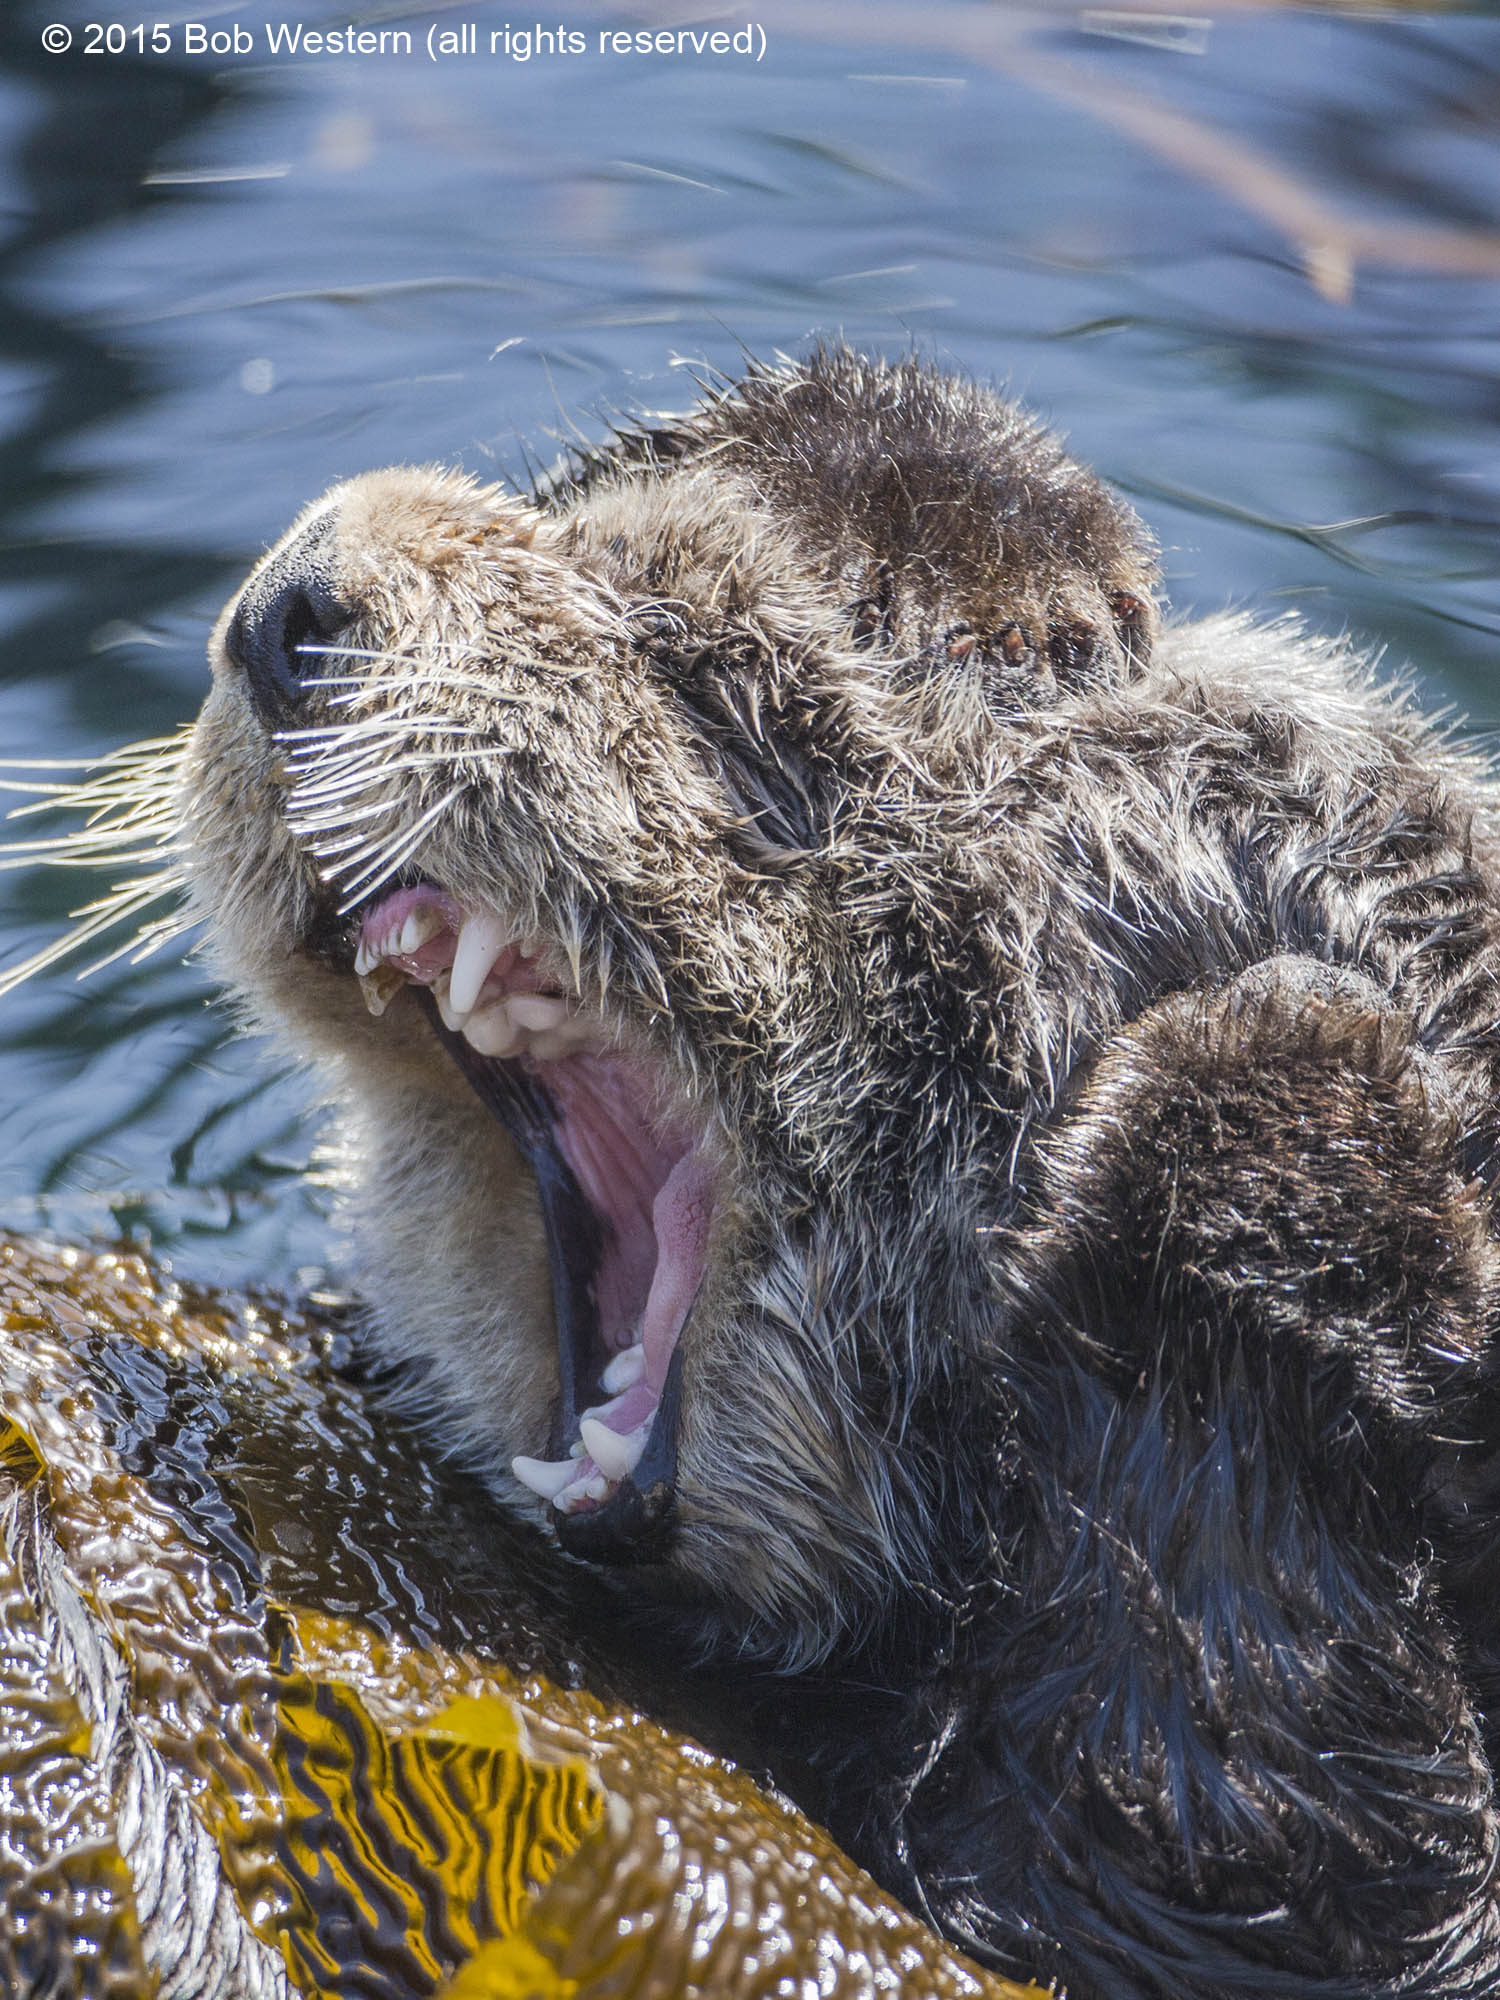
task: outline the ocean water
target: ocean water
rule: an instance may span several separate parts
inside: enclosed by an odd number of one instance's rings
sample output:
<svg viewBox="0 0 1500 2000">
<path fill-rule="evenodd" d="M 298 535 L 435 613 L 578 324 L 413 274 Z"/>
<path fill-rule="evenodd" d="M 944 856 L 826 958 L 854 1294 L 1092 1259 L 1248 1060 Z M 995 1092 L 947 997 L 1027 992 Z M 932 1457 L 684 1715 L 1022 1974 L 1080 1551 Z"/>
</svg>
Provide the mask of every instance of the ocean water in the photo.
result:
<svg viewBox="0 0 1500 2000">
<path fill-rule="evenodd" d="M 1500 723 L 1496 542 L 1500 508 L 1500 22 L 1479 15 L 1024 10 L 985 5 L 783 7 L 699 19 L 749 42 L 750 54 L 639 53 L 607 39 L 687 14 L 578 7 L 544 19 L 499 6 L 168 5 L 161 53 L 74 5 L 47 0 L 0 23 L 0 509 L 0 755 L 79 759 L 174 728 L 202 699 L 206 631 L 236 580 L 306 499 L 332 480 L 385 461 L 439 461 L 519 479 L 620 415 L 684 406 L 699 374 L 834 336 L 886 354 L 915 350 L 1021 394 L 1130 495 L 1161 537 L 1173 603 L 1184 612 L 1232 602 L 1354 633 L 1480 734 Z M 320 1130 L 311 1088 L 279 1049 L 236 1034 L 183 943 L 79 981 L 67 965 L 0 999 L 0 1225 L 146 1239 L 188 1276 L 301 1284 L 338 1280 L 339 1242 L 314 1174 Z M 109 878 L 22 867 L 0 876 L 0 970 L 42 946 Z M 343 30 L 353 23 L 388 41 L 385 55 L 272 49 L 268 29 Z M 66 53 L 43 48 L 47 26 L 71 32 Z"/>
</svg>

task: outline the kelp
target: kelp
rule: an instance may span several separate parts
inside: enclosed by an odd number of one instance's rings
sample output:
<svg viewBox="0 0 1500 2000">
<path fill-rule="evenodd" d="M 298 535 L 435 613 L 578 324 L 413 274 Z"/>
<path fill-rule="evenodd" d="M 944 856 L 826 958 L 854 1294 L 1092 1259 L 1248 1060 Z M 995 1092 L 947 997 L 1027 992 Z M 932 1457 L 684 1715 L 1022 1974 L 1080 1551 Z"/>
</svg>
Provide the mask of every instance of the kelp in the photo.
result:
<svg viewBox="0 0 1500 2000">
<path fill-rule="evenodd" d="M 6 1239 L 0 1251 L 0 1989 L 64 1996 L 305 2000 L 593 2000 L 593 1996 L 1020 1995 L 959 1959 L 872 1883 L 816 1827 L 733 1765 L 653 1719 L 581 1622 L 559 1559 L 422 1444 L 363 1375 L 340 1315 L 183 1289 L 133 1251 L 86 1252 Z"/>
</svg>

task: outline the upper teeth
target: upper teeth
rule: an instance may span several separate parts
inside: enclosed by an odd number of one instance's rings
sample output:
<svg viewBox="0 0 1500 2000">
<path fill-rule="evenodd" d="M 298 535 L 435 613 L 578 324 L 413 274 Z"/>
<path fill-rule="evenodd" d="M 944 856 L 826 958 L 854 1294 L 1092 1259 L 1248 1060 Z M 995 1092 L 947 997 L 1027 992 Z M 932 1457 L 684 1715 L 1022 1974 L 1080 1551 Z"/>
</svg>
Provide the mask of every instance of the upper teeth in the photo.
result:
<svg viewBox="0 0 1500 2000">
<path fill-rule="evenodd" d="M 497 915 L 478 913 L 466 918 L 459 933 L 450 975 L 450 1005 L 457 1015 L 466 1016 L 473 1012 L 494 964 L 511 940 L 510 928 Z"/>
<path fill-rule="evenodd" d="M 487 999 L 485 990 L 498 963 L 513 949 L 518 962 L 533 962 L 543 949 L 540 939 L 516 940 L 508 923 L 496 913 L 480 912 L 466 916 L 459 929 L 450 966 L 427 976 L 442 1019 L 449 1032 L 462 1035 L 478 1053 L 490 1058 L 507 1058 L 525 1053 L 541 1059 L 556 1059 L 584 1047 L 603 1047 L 605 1039 L 599 1018 L 581 1013 L 576 1002 L 554 993 L 500 991 L 509 975 L 496 981 L 497 991 Z M 354 962 L 371 1012 L 380 1012 L 406 975 L 394 961 L 414 954 L 446 927 L 442 911 L 427 903 L 378 936 L 362 938 Z"/>
<path fill-rule="evenodd" d="M 436 935 L 444 926 L 444 919 L 439 911 L 430 907 L 411 913 L 403 925 L 397 948 L 398 954 L 408 954 L 414 952 Z"/>
<path fill-rule="evenodd" d="M 444 928 L 444 919 L 440 912 L 429 905 L 409 912 L 399 930 L 391 930 L 379 939 L 362 939 L 356 954 L 355 969 L 359 975 L 369 974 L 383 959 L 412 954 Z"/>
</svg>

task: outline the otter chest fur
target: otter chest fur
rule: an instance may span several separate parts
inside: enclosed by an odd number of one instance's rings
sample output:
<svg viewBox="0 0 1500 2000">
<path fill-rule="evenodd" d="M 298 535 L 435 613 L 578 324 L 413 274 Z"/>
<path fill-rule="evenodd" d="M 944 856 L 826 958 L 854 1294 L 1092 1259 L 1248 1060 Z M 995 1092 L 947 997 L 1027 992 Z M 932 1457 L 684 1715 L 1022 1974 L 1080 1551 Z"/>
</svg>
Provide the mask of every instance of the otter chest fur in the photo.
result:
<svg viewBox="0 0 1500 2000">
<path fill-rule="evenodd" d="M 1030 418 L 976 386 L 836 351 L 752 373 L 687 416 L 625 434 L 524 500 L 430 469 L 370 473 L 317 500 L 256 569 L 214 634 L 214 692 L 175 762 L 180 841 L 217 964 L 256 1022 L 309 1058 L 337 1111 L 373 1341 L 441 1439 L 606 1580 L 655 1642 L 741 1684 L 775 1771 L 889 1887 L 986 1963 L 1091 1995 L 1449 1995 L 1500 1992 L 1493 1788 L 1496 1066 L 1500 1061 L 1500 825 L 1490 778 L 1338 644 L 1235 617 L 1162 625 L 1152 542 L 1134 515 Z"/>
</svg>

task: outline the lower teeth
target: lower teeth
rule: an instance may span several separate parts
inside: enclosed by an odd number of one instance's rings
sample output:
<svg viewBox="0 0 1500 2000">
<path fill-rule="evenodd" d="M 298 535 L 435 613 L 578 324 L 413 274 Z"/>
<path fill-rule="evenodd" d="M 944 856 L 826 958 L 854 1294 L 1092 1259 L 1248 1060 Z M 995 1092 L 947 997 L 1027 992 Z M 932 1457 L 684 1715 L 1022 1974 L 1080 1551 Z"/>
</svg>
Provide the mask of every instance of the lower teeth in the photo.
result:
<svg viewBox="0 0 1500 2000">
<path fill-rule="evenodd" d="M 636 1345 L 622 1349 L 613 1356 L 603 1372 L 600 1386 L 609 1394 L 616 1396 L 644 1377 L 646 1366 L 644 1346 L 637 1341 Z"/>
<path fill-rule="evenodd" d="M 581 1437 L 588 1454 L 603 1473 L 610 1479 L 619 1480 L 632 1473 L 644 1451 L 650 1424 L 649 1418 L 630 1433 L 619 1433 L 597 1419 L 584 1418 L 581 1428 Z"/>
<path fill-rule="evenodd" d="M 607 1419 L 611 1411 L 618 1411 L 626 1401 L 627 1393 L 643 1380 L 646 1366 L 643 1346 L 639 1343 L 616 1352 L 603 1372 L 600 1385 L 608 1400 L 581 1413 L 579 1437 L 570 1444 L 568 1457 L 554 1462 L 520 1455 L 512 1460 L 512 1470 L 523 1485 L 564 1512 L 573 1512 L 583 1500 L 602 1500 L 624 1479 L 632 1474 L 643 1456 L 656 1413 L 654 1403 L 628 1430 L 616 1429 Z M 639 1412 L 642 1398 L 632 1398 Z"/>
<path fill-rule="evenodd" d="M 512 1470 L 519 1481 L 544 1499 L 555 1499 L 565 1487 L 572 1485 L 578 1477 L 578 1463 L 574 1459 L 552 1462 L 519 1456 L 512 1460 Z"/>
<path fill-rule="evenodd" d="M 359 982 L 367 1009 L 372 1016 L 378 1017 L 382 1015 L 395 995 L 406 982 L 405 974 L 387 964 L 380 963 L 371 970 L 358 974 Z"/>
</svg>

